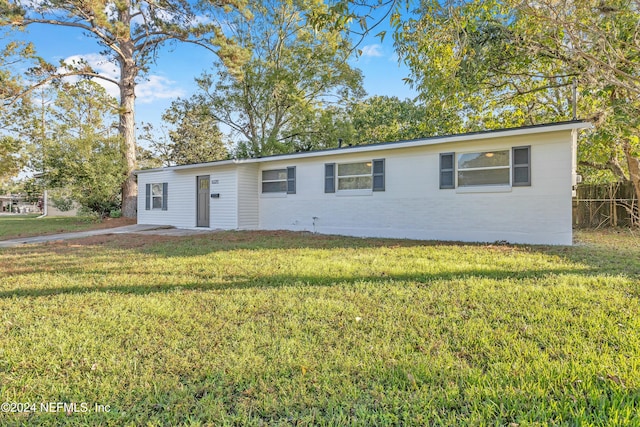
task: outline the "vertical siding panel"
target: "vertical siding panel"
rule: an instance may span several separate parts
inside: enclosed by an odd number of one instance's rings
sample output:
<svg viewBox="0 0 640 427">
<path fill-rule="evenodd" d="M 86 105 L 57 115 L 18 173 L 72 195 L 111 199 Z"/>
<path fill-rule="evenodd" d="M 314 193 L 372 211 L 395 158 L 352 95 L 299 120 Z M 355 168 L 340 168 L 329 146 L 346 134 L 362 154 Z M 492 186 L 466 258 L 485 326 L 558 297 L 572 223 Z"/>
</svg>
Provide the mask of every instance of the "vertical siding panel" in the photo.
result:
<svg viewBox="0 0 640 427">
<path fill-rule="evenodd" d="M 259 225 L 259 188 L 260 184 L 259 179 L 259 168 L 258 164 L 248 164 L 238 166 L 238 228 L 243 229 L 257 229 Z"/>
<path fill-rule="evenodd" d="M 162 184 L 167 183 L 167 199 L 170 200 L 166 210 L 158 209 L 154 209 L 146 210 L 146 198 L 143 194 L 138 197 L 138 223 L 142 224 L 165 225 L 170 225 L 178 227 L 195 227 L 195 215 L 191 215 L 190 212 L 195 212 L 195 178 L 188 174 L 181 173 L 171 170 L 165 170 L 156 172 L 140 173 L 138 176 L 138 187 L 145 189 L 147 184 L 151 184 L 158 183 Z"/>
<path fill-rule="evenodd" d="M 229 230 L 238 228 L 238 212 L 237 171 L 235 166 L 226 166 L 209 171 L 211 182 L 211 193 L 218 193 L 220 198 L 210 199 L 210 220 L 211 228 Z"/>
</svg>

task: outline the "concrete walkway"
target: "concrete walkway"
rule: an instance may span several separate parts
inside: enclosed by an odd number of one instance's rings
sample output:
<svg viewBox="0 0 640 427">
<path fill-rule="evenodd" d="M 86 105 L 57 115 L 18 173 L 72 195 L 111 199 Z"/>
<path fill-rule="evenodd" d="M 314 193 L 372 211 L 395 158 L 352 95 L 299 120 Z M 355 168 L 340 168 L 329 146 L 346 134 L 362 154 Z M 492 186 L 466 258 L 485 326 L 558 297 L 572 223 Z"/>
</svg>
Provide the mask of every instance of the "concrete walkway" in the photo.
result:
<svg viewBox="0 0 640 427">
<path fill-rule="evenodd" d="M 170 226 L 137 224 L 120 227 L 65 233 L 50 235 L 29 237 L 0 241 L 0 248 L 6 248 L 15 247 L 28 244 L 34 244 L 71 239 L 76 239 L 93 236 L 112 234 L 125 234 L 129 233 L 140 234 L 155 234 L 173 236 L 183 236 L 206 233 L 212 231 L 209 229 L 202 230 L 184 229 L 176 229 Z"/>
</svg>

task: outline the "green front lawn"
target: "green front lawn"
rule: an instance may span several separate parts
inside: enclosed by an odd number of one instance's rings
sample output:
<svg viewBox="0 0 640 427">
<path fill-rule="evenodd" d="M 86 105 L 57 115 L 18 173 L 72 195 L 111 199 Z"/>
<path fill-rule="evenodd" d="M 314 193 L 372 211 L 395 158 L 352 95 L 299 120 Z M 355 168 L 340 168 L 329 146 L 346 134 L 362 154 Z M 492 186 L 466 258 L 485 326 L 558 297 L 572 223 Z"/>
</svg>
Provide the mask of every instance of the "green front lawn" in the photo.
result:
<svg viewBox="0 0 640 427">
<path fill-rule="evenodd" d="M 83 231 L 107 226 L 110 219 L 100 222 L 88 217 L 50 217 L 38 218 L 38 215 L 0 215 L 0 240 L 6 240 L 10 239 L 70 232 Z M 120 223 L 115 220 L 114 225 Z"/>
<path fill-rule="evenodd" d="M 35 413 L 0 414 L 0 425 L 378 425 L 619 426 L 640 425 L 640 241 L 637 234 L 580 232 L 580 245 L 569 247 L 496 246 L 349 238 L 280 232 L 222 232 L 187 238 L 133 235 L 103 236 L 89 240 L 0 250 L 0 402 L 36 402 Z M 45 413 L 42 402 L 65 402 L 61 411 Z"/>
</svg>

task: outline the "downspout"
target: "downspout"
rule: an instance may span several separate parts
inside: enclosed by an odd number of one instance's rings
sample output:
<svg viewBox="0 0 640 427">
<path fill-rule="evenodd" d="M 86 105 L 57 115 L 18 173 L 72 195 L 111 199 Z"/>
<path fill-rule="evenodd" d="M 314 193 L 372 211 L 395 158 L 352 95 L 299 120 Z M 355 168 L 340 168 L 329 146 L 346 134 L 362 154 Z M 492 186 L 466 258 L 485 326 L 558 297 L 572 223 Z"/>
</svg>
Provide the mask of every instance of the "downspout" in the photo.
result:
<svg viewBox="0 0 640 427">
<path fill-rule="evenodd" d="M 577 186 L 578 182 L 577 169 L 577 146 L 578 130 L 573 128 L 572 133 L 572 137 L 571 160 L 571 171 L 572 197 L 576 198 L 577 194 Z"/>
</svg>

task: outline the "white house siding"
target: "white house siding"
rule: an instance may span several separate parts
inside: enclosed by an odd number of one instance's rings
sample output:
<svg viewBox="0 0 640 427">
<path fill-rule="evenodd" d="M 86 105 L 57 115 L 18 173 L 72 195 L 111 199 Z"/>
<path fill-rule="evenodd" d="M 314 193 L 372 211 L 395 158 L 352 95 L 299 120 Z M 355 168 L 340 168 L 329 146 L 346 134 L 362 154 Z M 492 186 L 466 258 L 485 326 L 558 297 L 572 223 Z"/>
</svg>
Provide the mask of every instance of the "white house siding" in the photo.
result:
<svg viewBox="0 0 640 427">
<path fill-rule="evenodd" d="M 209 198 L 210 208 L 210 227 L 222 229 L 238 229 L 238 206 L 236 169 L 233 165 L 223 167 L 211 167 L 182 170 L 169 169 L 165 170 L 148 172 L 141 171 L 138 175 L 139 196 L 138 201 L 138 224 L 167 225 L 185 228 L 196 228 L 196 218 L 197 176 L 210 175 L 210 193 L 218 193 L 221 197 L 214 199 Z M 168 183 L 167 210 L 156 209 L 146 210 L 145 205 L 146 201 L 145 192 L 147 183 L 164 183 Z"/>
<path fill-rule="evenodd" d="M 138 201 L 138 223 L 142 224 L 165 225 L 172 225 L 178 227 L 190 228 L 195 226 L 195 213 L 196 191 L 195 179 L 193 174 L 181 174 L 171 170 L 162 170 L 162 171 L 143 173 L 138 173 L 138 188 L 139 192 Z M 146 196 L 146 184 L 161 183 L 168 183 L 167 210 L 155 209 L 145 210 Z"/>
<path fill-rule="evenodd" d="M 257 229 L 259 225 L 259 187 L 260 183 L 259 172 L 259 167 L 257 163 L 239 165 L 237 171 L 238 195 L 238 229 Z"/>
<path fill-rule="evenodd" d="M 275 196 L 259 195 L 259 228 L 266 229 L 306 230 L 323 233 L 361 236 L 472 241 L 507 241 L 517 243 L 571 244 L 572 136 L 570 130 L 557 132 L 432 145 L 410 148 L 336 154 L 312 158 L 299 158 L 261 163 L 260 170 L 296 166 L 296 194 Z M 507 192 L 496 192 L 489 186 L 474 192 L 465 192 L 460 189 L 439 189 L 439 154 L 449 152 L 467 152 L 506 149 L 531 144 L 531 167 L 532 185 L 528 187 L 513 187 Z M 385 158 L 385 191 L 352 196 L 339 193 L 324 194 L 324 164 L 368 161 L 378 158 Z"/>
<path fill-rule="evenodd" d="M 210 220 L 211 228 L 218 229 L 238 229 L 238 190 L 237 171 L 235 166 L 230 165 L 218 168 L 210 169 L 207 174 L 209 174 L 211 182 L 210 191 L 213 194 L 219 194 L 219 198 L 210 198 Z M 206 175 L 204 173 L 197 175 Z M 182 173 L 189 173 L 185 171 Z"/>
</svg>

